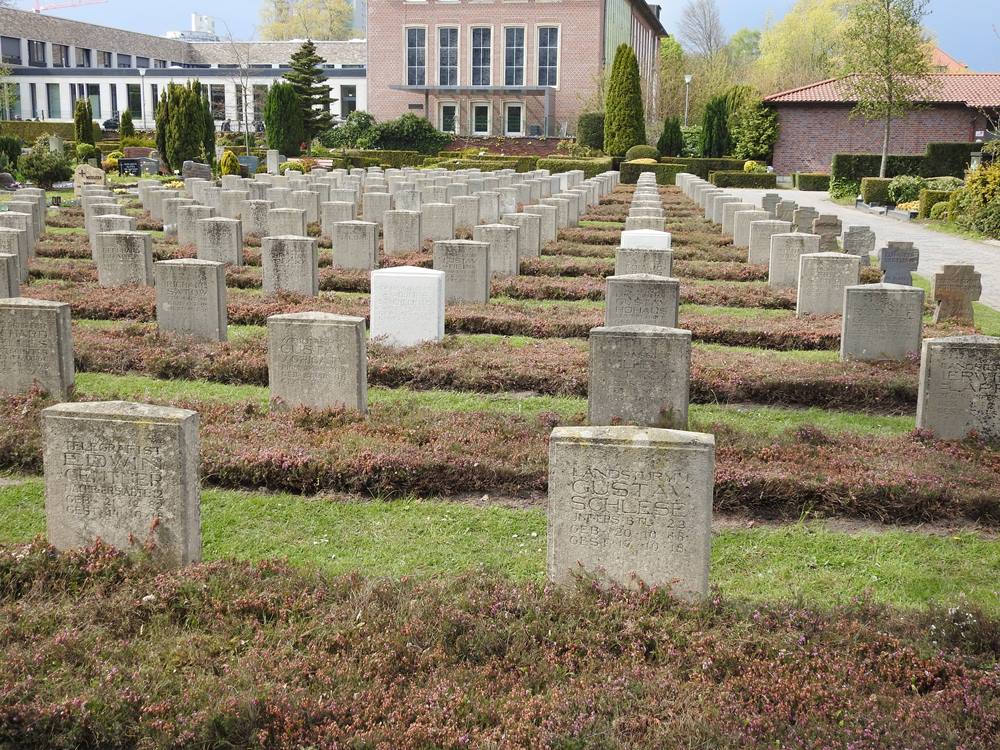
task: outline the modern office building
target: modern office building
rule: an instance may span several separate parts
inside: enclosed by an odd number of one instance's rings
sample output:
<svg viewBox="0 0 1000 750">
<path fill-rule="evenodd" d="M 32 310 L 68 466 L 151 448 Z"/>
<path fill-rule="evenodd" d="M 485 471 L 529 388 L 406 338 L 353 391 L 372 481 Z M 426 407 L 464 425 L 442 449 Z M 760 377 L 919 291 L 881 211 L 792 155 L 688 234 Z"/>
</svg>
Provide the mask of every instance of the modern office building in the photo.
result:
<svg viewBox="0 0 1000 750">
<path fill-rule="evenodd" d="M 154 36 L 11 9 L 0 9 L 0 45 L 3 63 L 10 68 L 10 76 L 0 86 L 0 119 L 30 119 L 72 121 L 75 102 L 84 96 L 90 100 L 96 121 L 103 122 L 130 108 L 137 128 L 152 127 L 154 104 L 166 85 L 200 79 L 219 124 L 228 120 L 235 131 L 242 121 L 262 120 L 267 88 L 285 74 L 291 56 L 300 45 L 297 41 L 268 42 L 206 41 Z M 333 114 L 341 119 L 355 109 L 367 108 L 365 40 L 316 42 L 335 101 L 331 106 Z M 241 106 L 246 120 L 239 115 Z"/>
<path fill-rule="evenodd" d="M 368 86 L 373 93 L 368 108 L 377 119 L 389 119 L 408 111 L 428 117 L 440 129 L 462 135 L 487 136 L 561 135 L 573 132 L 580 110 L 595 105 L 602 77 L 611 64 L 618 44 L 628 43 L 635 49 L 646 90 L 646 106 L 654 107 L 657 90 L 659 37 L 667 35 L 659 19 L 659 6 L 640 0 L 368 0 Z"/>
</svg>

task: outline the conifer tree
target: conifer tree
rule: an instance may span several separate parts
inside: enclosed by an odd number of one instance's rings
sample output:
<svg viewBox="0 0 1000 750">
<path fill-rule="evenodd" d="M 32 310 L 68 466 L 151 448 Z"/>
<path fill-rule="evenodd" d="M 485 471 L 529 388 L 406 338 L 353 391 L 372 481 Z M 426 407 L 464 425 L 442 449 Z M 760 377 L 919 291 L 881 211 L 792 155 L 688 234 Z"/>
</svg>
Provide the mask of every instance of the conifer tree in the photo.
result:
<svg viewBox="0 0 1000 750">
<path fill-rule="evenodd" d="M 169 166 L 169 162 L 167 158 L 167 127 L 169 120 L 169 111 L 170 105 L 168 97 L 167 88 L 164 88 L 161 93 L 159 103 L 156 107 L 154 114 L 154 122 L 156 130 L 155 136 L 156 148 L 161 159 Z"/>
<path fill-rule="evenodd" d="M 293 88 L 301 101 L 303 123 L 305 140 L 309 141 L 319 133 L 332 127 L 332 116 L 330 112 L 330 106 L 334 100 L 330 97 L 330 87 L 326 83 L 326 77 L 321 65 L 325 60 L 317 53 L 315 44 L 310 40 L 306 40 L 299 49 L 291 57 L 290 64 L 291 70 L 283 76 Z"/>
<path fill-rule="evenodd" d="M 131 137 L 135 135 L 135 130 L 131 110 L 127 108 L 121 113 L 120 119 L 119 132 L 121 137 Z"/>
<path fill-rule="evenodd" d="M 605 109 L 604 136 L 604 151 L 613 156 L 624 156 L 627 150 L 633 146 L 645 143 L 646 139 L 641 86 L 637 61 L 633 49 L 627 44 L 623 43 L 617 48 L 608 85 Z"/>
<path fill-rule="evenodd" d="M 199 93 L 190 86 L 172 84 L 168 87 L 170 104 L 166 140 L 168 162 L 173 170 L 180 169 L 185 160 L 198 160 L 203 147 L 203 129 L 204 123 L 203 112 Z"/>
<path fill-rule="evenodd" d="M 683 149 L 683 137 L 679 117 L 669 117 L 665 120 L 663 132 L 657 142 L 657 148 L 661 156 L 680 156 Z"/>
<path fill-rule="evenodd" d="M 270 89 L 265 103 L 264 116 L 268 147 L 279 151 L 288 157 L 300 155 L 301 145 L 305 137 L 302 101 L 296 93 L 292 85 L 287 83 L 275 83 Z"/>
<path fill-rule="evenodd" d="M 74 111 L 74 136 L 78 144 L 83 143 L 94 145 L 95 142 L 93 134 L 92 112 L 90 102 L 88 98 L 84 97 L 77 100 Z"/>
</svg>

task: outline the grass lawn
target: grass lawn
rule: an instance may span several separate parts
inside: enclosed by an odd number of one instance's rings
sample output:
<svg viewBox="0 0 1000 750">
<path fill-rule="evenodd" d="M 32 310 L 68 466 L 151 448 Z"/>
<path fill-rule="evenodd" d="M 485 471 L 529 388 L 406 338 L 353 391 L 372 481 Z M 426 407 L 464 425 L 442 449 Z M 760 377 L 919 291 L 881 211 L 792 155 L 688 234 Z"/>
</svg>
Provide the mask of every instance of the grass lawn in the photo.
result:
<svg viewBox="0 0 1000 750">
<path fill-rule="evenodd" d="M 341 501 L 337 499 L 208 490 L 202 493 L 202 533 L 205 560 L 232 558 L 252 561 L 277 558 L 333 574 L 359 570 L 367 576 L 442 576 L 483 569 L 518 580 L 543 578 L 545 561 L 545 517 L 544 512 L 411 499 L 391 502 Z M 830 606 L 866 594 L 877 601 L 909 608 L 969 601 L 1000 615 L 1000 543 L 969 533 L 943 536 L 904 531 L 845 533 L 830 531 L 816 523 L 723 531 L 714 537 L 711 581 L 727 596 L 754 601 L 798 600 L 809 605 Z M 0 543 L 25 542 L 45 532 L 42 480 L 33 478 L 13 486 L 0 487 Z"/>
</svg>

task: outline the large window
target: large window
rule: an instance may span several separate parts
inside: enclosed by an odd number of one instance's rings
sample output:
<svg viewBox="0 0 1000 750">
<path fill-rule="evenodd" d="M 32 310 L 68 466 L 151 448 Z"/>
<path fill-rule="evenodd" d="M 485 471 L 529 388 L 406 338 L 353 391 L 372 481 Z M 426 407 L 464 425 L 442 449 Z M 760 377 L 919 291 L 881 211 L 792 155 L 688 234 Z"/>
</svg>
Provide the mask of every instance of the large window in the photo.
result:
<svg viewBox="0 0 1000 750">
<path fill-rule="evenodd" d="M 256 84 L 252 87 L 253 103 L 253 117 L 254 121 L 263 121 L 264 117 L 263 113 L 268 92 L 268 85 Z"/>
<path fill-rule="evenodd" d="M 458 108 L 456 103 L 444 103 L 440 105 L 440 129 L 444 132 L 453 133 L 457 133 L 458 115 Z"/>
<path fill-rule="evenodd" d="M 150 68 L 150 61 L 148 57 L 144 57 L 136 56 L 136 68 Z"/>
<path fill-rule="evenodd" d="M 91 67 L 91 50 L 86 48 L 77 47 L 75 51 L 75 63 L 76 67 L 82 67 L 87 68 Z"/>
<path fill-rule="evenodd" d="M 357 89 L 356 85 L 340 85 L 340 113 L 342 118 L 346 119 L 349 114 L 357 110 Z"/>
<path fill-rule="evenodd" d="M 131 55 L 124 54 L 122 53 L 118 53 L 117 58 L 118 68 L 132 68 L 132 59 Z"/>
<path fill-rule="evenodd" d="M 0 82 L 0 119 L 9 120 L 20 119 L 21 115 L 20 108 L 20 88 L 18 83 L 4 83 Z"/>
<path fill-rule="evenodd" d="M 491 82 L 491 63 L 492 39 L 491 35 L 492 29 L 488 27 L 473 27 L 472 32 L 472 86 L 489 86 Z"/>
<path fill-rule="evenodd" d="M 94 119 L 100 121 L 102 117 L 101 101 L 100 96 L 100 88 L 99 84 L 86 84 L 86 94 L 89 100 Z"/>
<path fill-rule="evenodd" d="M 142 98 L 140 84 L 126 84 L 127 106 L 133 118 L 142 118 Z"/>
<path fill-rule="evenodd" d="M 9 65 L 21 65 L 22 61 L 20 38 L 0 36 L 0 51 L 2 51 L 2 63 Z"/>
<path fill-rule="evenodd" d="M 58 44 L 52 44 L 52 66 L 58 68 L 63 68 L 70 67 L 70 61 L 69 46 Z"/>
<path fill-rule="evenodd" d="M 483 103 L 474 103 L 472 106 L 471 128 L 473 135 L 490 135 L 491 108 L 489 104 Z"/>
<path fill-rule="evenodd" d="M 504 51 L 504 86 L 524 86 L 525 45 L 525 31 L 523 27 L 507 27 L 504 31 L 505 36 Z"/>
<path fill-rule="evenodd" d="M 118 88 L 115 83 L 111 83 L 109 87 L 110 93 L 111 115 L 113 117 L 117 117 L 119 113 L 118 102 Z"/>
<path fill-rule="evenodd" d="M 213 119 L 218 120 L 222 120 L 226 119 L 225 110 L 225 89 L 224 85 L 218 84 L 211 84 L 209 88 L 210 92 L 210 102 Z"/>
<path fill-rule="evenodd" d="M 558 53 L 559 31 L 558 27 L 543 27 L 538 28 L 538 86 L 558 86 Z"/>
<path fill-rule="evenodd" d="M 31 117 L 33 119 L 39 118 L 37 94 L 37 83 L 30 83 L 29 86 L 30 101 Z"/>
<path fill-rule="evenodd" d="M 59 83 L 46 83 L 47 98 L 48 116 L 51 119 L 57 119 L 61 118 L 61 111 L 60 88 Z"/>
<path fill-rule="evenodd" d="M 442 86 L 458 86 L 459 54 L 459 29 L 454 27 L 447 27 L 438 29 L 439 43 L 438 50 L 439 70 L 438 83 Z"/>
<path fill-rule="evenodd" d="M 102 68 L 109 68 L 113 67 L 112 57 L 112 53 L 108 51 L 97 51 L 96 55 L 97 67 Z"/>
<path fill-rule="evenodd" d="M 42 67 L 46 67 L 45 50 L 45 43 L 41 41 L 28 40 L 28 50 L 29 66 Z"/>
<path fill-rule="evenodd" d="M 408 28 L 405 30 L 406 36 L 406 50 L 407 86 L 423 86 L 426 82 L 426 28 Z"/>
<path fill-rule="evenodd" d="M 154 68 L 167 68 L 167 61 L 162 59 L 154 59 Z"/>
</svg>

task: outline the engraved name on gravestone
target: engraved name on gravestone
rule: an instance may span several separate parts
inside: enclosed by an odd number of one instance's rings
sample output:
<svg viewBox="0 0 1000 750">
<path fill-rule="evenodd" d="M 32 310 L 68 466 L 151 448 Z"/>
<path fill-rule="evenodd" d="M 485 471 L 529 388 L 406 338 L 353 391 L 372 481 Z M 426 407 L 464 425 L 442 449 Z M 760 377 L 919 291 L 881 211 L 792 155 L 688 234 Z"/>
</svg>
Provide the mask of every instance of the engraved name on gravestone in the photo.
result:
<svg viewBox="0 0 1000 750">
<path fill-rule="evenodd" d="M 912 272 L 917 270 L 919 259 L 919 249 L 913 246 L 913 242 L 889 241 L 886 247 L 878 249 L 878 262 L 883 274 L 883 282 L 887 284 L 894 284 L 908 286 L 912 284 Z"/>
<path fill-rule="evenodd" d="M 924 291 L 920 288 L 891 284 L 880 283 L 851 286 L 845 289 L 840 358 L 844 360 L 903 360 L 920 352 Z"/>
<path fill-rule="evenodd" d="M 96 236 L 95 260 L 98 277 L 98 284 L 103 287 L 113 287 L 131 285 L 151 285 L 153 281 L 152 236 L 149 232 L 126 231 L 99 232 Z"/>
<path fill-rule="evenodd" d="M 292 408 L 298 406 L 319 409 L 344 407 L 365 412 L 367 408 L 366 326 L 364 318 L 320 312 L 303 312 L 271 316 L 267 320 L 268 342 L 268 375 L 272 404 Z"/>
<path fill-rule="evenodd" d="M 159 329 L 210 341 L 227 341 L 227 293 L 224 264 L 197 259 L 175 259 L 153 263 L 156 298 L 156 316 Z"/>
<path fill-rule="evenodd" d="M 308 296 L 317 296 L 319 292 L 318 263 L 318 241 L 313 238 L 291 235 L 264 237 L 262 243 L 262 259 L 263 281 L 262 286 L 265 294 L 275 294 L 282 291 L 292 292 Z"/>
<path fill-rule="evenodd" d="M 88 402 L 56 405 L 41 411 L 44 443 L 45 503 L 48 541 L 60 550 L 92 545 L 97 538 L 123 550 L 150 539 L 163 559 L 178 566 L 201 559 L 198 414 L 189 410 L 124 402 Z"/>
<path fill-rule="evenodd" d="M 796 202 L 788 200 L 780 200 L 776 207 L 775 214 L 777 220 L 790 222 L 794 224 L 794 212 L 798 207 Z"/>
<path fill-rule="evenodd" d="M 972 265 L 943 265 L 942 271 L 934 275 L 933 298 L 936 303 L 934 318 L 935 323 L 945 320 L 954 320 L 971 325 L 975 324 L 973 302 L 978 301 L 982 293 L 981 274 L 975 271 Z"/>
<path fill-rule="evenodd" d="M 869 267 L 871 263 L 871 254 L 875 251 L 876 235 L 868 226 L 851 225 L 843 235 L 843 252 L 858 256 L 861 260 L 861 266 L 865 268 Z"/>
<path fill-rule="evenodd" d="M 923 342 L 918 395 L 917 428 L 931 430 L 939 439 L 964 439 L 972 430 L 988 439 L 1000 439 L 1000 337 L 972 335 L 930 339 Z"/>
<path fill-rule="evenodd" d="M 679 299 L 679 280 L 650 274 L 628 274 L 611 276 L 606 279 L 605 326 L 642 325 L 650 325 L 671 328 L 677 325 Z"/>
<path fill-rule="evenodd" d="M 447 303 L 465 303 L 484 304 L 489 301 L 490 291 L 490 246 L 488 242 L 465 240 L 436 241 L 433 246 L 433 269 L 445 272 L 445 294 Z"/>
<path fill-rule="evenodd" d="M 625 586 L 669 586 L 674 594 L 691 600 L 708 593 L 715 450 L 713 435 L 661 429 L 617 427 L 556 427 L 550 438 L 547 520 L 547 576 L 556 583 L 569 583 L 582 572 Z"/>
<path fill-rule="evenodd" d="M 820 236 L 819 248 L 819 252 L 835 252 L 839 251 L 838 240 L 842 232 L 842 222 L 836 215 L 830 214 L 821 214 L 812 221 L 811 233 Z"/>
<path fill-rule="evenodd" d="M 16 393 L 26 391 L 36 384 L 57 399 L 66 399 L 75 384 L 75 376 L 71 333 L 70 308 L 69 304 L 26 298 L 15 297 L 0 300 L 0 390 Z"/>
<path fill-rule="evenodd" d="M 773 219 L 776 215 L 776 210 L 778 205 L 781 201 L 780 195 L 775 193 L 768 193 L 763 196 L 761 200 L 761 205 L 763 209 L 769 213 Z"/>
<path fill-rule="evenodd" d="M 844 288 L 859 284 L 860 259 L 856 256 L 838 252 L 821 253 L 800 255 L 800 265 L 796 309 L 796 315 L 830 315 L 843 313 Z"/>
<path fill-rule="evenodd" d="M 812 233 L 812 227 L 814 220 L 818 218 L 819 214 L 817 210 L 811 207 L 798 207 L 793 212 L 792 222 L 795 227 L 795 231 L 805 233 Z"/>
</svg>

